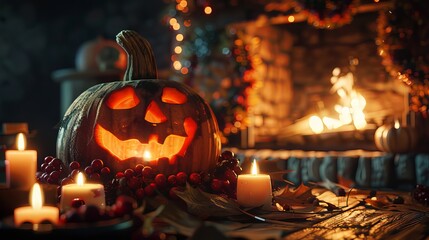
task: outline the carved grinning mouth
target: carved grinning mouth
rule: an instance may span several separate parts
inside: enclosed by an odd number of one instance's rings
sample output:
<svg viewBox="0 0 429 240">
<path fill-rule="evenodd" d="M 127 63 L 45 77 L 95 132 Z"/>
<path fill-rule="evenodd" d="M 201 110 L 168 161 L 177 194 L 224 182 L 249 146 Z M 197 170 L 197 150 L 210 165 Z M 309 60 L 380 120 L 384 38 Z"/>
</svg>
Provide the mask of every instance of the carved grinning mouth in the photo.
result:
<svg viewBox="0 0 429 240">
<path fill-rule="evenodd" d="M 164 157 L 171 159 L 174 155 L 185 156 L 186 151 L 193 139 L 197 128 L 197 123 L 191 118 L 189 117 L 184 120 L 184 128 L 187 135 L 186 137 L 172 134 L 168 135 L 165 139 L 163 143 L 159 143 L 156 135 L 152 135 L 147 143 L 143 143 L 136 139 L 121 140 L 112 133 L 101 126 L 98 123 L 95 128 L 95 140 L 97 144 L 121 161 L 123 161 L 132 158 L 142 158 L 147 161 L 154 160 Z M 150 157 L 145 155 L 150 152 Z"/>
</svg>

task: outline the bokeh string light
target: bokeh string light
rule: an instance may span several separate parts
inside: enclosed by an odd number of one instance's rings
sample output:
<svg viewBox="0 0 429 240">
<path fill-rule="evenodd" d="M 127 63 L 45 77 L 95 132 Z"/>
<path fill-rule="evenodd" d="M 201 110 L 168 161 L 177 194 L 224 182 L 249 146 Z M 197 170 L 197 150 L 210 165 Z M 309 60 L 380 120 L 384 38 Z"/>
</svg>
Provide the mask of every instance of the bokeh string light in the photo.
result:
<svg viewBox="0 0 429 240">
<path fill-rule="evenodd" d="M 393 77 L 401 81 L 410 87 L 410 93 L 411 97 L 410 106 L 410 110 L 417 112 L 421 112 L 426 118 L 428 114 L 429 96 L 429 24 L 428 20 L 429 10 L 428 6 L 423 1 L 415 0 L 395 0 L 393 8 L 380 13 L 377 24 L 378 36 L 376 42 L 378 46 L 378 52 L 382 59 L 382 63 L 385 67 L 387 72 Z"/>
</svg>

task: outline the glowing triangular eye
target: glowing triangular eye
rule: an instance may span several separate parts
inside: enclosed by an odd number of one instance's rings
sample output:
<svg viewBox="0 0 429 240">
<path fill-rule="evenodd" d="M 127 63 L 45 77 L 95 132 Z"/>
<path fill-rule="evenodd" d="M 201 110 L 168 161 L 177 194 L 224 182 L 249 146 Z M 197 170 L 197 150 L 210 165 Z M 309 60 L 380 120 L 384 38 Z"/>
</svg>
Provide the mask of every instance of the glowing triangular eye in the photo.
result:
<svg viewBox="0 0 429 240">
<path fill-rule="evenodd" d="M 128 86 L 121 89 L 117 90 L 112 93 L 111 93 L 106 102 L 106 103 L 109 108 L 118 110 L 119 109 L 130 109 L 138 105 L 140 101 L 135 92 L 134 88 Z"/>
<path fill-rule="evenodd" d="M 163 90 L 161 101 L 165 103 L 176 104 L 182 104 L 186 102 L 187 101 L 187 97 L 185 94 L 174 88 L 169 87 L 165 87 Z"/>
<path fill-rule="evenodd" d="M 145 116 L 145 120 L 151 123 L 161 123 L 166 121 L 167 119 L 165 115 L 163 114 L 161 110 L 158 106 L 153 100 L 149 105 Z"/>
</svg>

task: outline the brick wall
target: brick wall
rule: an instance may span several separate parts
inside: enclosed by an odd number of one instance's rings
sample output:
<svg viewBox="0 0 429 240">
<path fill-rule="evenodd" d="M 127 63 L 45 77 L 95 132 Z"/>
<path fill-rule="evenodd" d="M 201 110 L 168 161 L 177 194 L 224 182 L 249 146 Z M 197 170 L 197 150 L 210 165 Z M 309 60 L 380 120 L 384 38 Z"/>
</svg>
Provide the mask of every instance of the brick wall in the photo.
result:
<svg viewBox="0 0 429 240">
<path fill-rule="evenodd" d="M 269 25 L 252 22 L 243 27 L 243 41 L 250 45 L 250 54 L 261 58 L 261 63 L 255 65 L 256 77 L 259 84 L 257 91 L 258 102 L 254 107 L 254 131 L 256 143 L 268 143 L 274 145 L 287 145 L 288 141 L 279 140 L 286 129 L 300 119 L 321 110 L 330 110 L 338 100 L 337 95 L 330 93 L 332 71 L 335 67 L 348 68 L 350 59 L 358 59 L 359 63 L 354 70 L 356 88 L 367 100 L 366 112 L 372 113 L 366 120 L 378 126 L 387 117 L 402 116 L 404 107 L 404 88 L 400 82 L 390 79 L 381 63 L 381 58 L 377 55 L 376 36 L 376 13 L 357 15 L 352 24 L 333 30 L 323 30 L 317 29 L 305 23 L 300 23 L 280 25 Z"/>
</svg>

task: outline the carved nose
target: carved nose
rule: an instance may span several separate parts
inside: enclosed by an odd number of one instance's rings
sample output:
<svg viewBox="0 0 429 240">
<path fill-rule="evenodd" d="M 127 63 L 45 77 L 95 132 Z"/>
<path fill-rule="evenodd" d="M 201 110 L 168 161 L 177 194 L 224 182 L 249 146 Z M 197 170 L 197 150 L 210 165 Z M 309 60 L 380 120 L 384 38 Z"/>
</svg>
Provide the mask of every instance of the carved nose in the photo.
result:
<svg viewBox="0 0 429 240">
<path fill-rule="evenodd" d="M 145 120 L 151 123 L 161 123 L 166 121 L 167 119 L 167 118 L 163 113 L 157 104 L 153 101 L 152 100 L 148 106 L 145 117 Z"/>
</svg>

